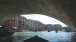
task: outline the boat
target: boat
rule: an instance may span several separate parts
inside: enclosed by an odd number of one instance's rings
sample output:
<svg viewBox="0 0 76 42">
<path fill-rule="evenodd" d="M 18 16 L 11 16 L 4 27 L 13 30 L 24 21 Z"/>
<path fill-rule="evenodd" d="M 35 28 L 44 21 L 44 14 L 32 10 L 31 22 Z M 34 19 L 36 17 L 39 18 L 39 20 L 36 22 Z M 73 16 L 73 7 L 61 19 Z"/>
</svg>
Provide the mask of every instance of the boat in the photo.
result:
<svg viewBox="0 0 76 42">
<path fill-rule="evenodd" d="M 56 28 L 56 33 L 58 33 L 58 28 Z"/>
<path fill-rule="evenodd" d="M 65 30 L 61 30 L 64 32 L 65 32 Z"/>
<path fill-rule="evenodd" d="M 48 29 L 48 33 L 49 32 L 52 30 Z"/>
<path fill-rule="evenodd" d="M 56 30 L 56 33 L 58 33 L 58 30 Z"/>
<path fill-rule="evenodd" d="M 50 32 L 50 30 L 47 31 Z"/>
<path fill-rule="evenodd" d="M 50 42 L 46 40 L 37 36 L 36 34 L 35 36 L 26 40 L 22 41 L 23 42 Z"/>
<path fill-rule="evenodd" d="M 4 26 L 0 27 L 0 39 L 8 37 L 14 34 L 15 30 L 11 27 L 7 27 Z"/>
</svg>

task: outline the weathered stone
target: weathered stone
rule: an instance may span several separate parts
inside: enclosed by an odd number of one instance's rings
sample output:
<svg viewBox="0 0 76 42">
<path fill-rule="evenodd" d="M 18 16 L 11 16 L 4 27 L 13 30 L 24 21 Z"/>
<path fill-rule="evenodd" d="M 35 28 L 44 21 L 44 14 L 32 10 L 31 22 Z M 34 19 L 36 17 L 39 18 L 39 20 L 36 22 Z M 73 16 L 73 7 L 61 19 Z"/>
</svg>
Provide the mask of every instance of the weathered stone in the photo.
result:
<svg viewBox="0 0 76 42">
<path fill-rule="evenodd" d="M 76 26 L 76 1 L 74 0 L 0 0 L 0 24 L 9 19 L 10 18 L 11 18 L 18 15 L 25 14 L 33 13 L 46 15 L 57 19 L 69 26 L 69 27 L 74 28 L 76 27 L 75 24 Z"/>
</svg>

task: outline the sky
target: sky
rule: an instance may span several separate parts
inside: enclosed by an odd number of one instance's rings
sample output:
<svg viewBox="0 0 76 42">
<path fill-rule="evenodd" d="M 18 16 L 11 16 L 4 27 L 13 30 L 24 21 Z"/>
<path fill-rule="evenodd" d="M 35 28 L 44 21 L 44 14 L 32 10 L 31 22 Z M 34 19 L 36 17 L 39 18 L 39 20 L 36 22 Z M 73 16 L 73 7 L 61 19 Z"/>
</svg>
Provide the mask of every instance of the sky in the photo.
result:
<svg viewBox="0 0 76 42">
<path fill-rule="evenodd" d="M 63 23 L 58 20 L 48 16 L 39 14 L 24 14 L 20 16 L 23 16 L 28 19 L 31 19 L 39 21 L 45 24 L 61 24 L 63 28 L 64 27 L 67 26 L 67 25 Z"/>
</svg>

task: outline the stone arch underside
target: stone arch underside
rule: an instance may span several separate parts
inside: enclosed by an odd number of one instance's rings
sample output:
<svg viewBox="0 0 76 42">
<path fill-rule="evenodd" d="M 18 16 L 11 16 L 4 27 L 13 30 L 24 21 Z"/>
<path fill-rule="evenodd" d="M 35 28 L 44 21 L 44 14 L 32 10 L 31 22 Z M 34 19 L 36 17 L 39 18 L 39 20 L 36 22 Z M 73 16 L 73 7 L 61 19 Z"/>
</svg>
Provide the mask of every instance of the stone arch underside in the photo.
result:
<svg viewBox="0 0 76 42">
<path fill-rule="evenodd" d="M 41 14 L 49 16 L 55 18 L 59 20 L 67 25 L 72 28 L 76 28 L 75 24 L 76 26 L 76 17 L 75 12 L 76 14 L 76 7 L 75 9 L 76 4 L 75 6 L 76 2 L 75 4 L 76 1 L 74 0 L 0 0 L 0 24 L 9 19 L 10 18 L 11 18 L 18 15 L 24 14 L 35 13 L 33 14 L 37 13 L 35 14 Z"/>
</svg>

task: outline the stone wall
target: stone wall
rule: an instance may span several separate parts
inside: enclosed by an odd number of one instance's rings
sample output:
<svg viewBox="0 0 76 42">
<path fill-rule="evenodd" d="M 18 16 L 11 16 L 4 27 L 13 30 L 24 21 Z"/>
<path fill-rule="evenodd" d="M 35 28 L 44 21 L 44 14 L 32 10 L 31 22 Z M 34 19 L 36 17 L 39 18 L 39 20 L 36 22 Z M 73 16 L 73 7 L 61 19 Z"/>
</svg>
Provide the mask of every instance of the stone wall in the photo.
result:
<svg viewBox="0 0 76 42">
<path fill-rule="evenodd" d="M 74 0 L 0 0 L 0 24 L 9 19 L 12 17 L 23 14 L 27 14 L 31 13 L 40 14 L 46 15 L 57 19 L 69 26 L 69 27 L 74 28 L 76 27 L 75 24 L 76 26 L 76 14 L 75 16 L 76 10 L 76 1 Z"/>
</svg>

